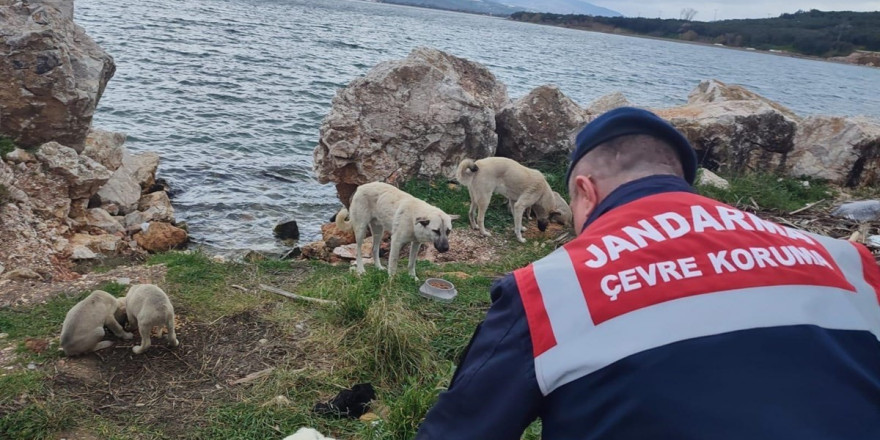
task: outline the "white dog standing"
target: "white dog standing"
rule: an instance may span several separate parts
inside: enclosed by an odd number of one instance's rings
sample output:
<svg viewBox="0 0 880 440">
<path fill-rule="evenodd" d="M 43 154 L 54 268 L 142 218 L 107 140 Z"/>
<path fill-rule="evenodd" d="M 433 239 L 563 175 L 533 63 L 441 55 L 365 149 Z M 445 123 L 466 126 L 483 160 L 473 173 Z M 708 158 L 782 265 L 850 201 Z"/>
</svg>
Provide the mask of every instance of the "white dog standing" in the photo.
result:
<svg viewBox="0 0 880 440">
<path fill-rule="evenodd" d="M 119 322 L 125 312 L 124 300 L 116 298 L 104 291 L 96 290 L 69 310 L 63 322 L 61 336 L 61 347 L 67 356 L 72 356 L 107 348 L 113 345 L 113 341 L 102 341 L 105 335 L 105 326 L 111 330 L 115 335 L 124 339 L 132 339 L 133 335 L 125 331 Z"/>
<path fill-rule="evenodd" d="M 125 306 L 129 326 L 138 329 L 141 337 L 141 345 L 132 347 L 132 351 L 136 354 L 141 354 L 151 346 L 151 331 L 154 326 L 159 327 L 165 326 L 167 330 L 166 338 L 170 347 L 176 347 L 180 344 L 176 337 L 174 313 L 173 307 L 167 295 L 158 286 L 151 284 L 141 284 L 132 286 L 123 299 Z"/>
<path fill-rule="evenodd" d="M 341 211 L 336 217 L 337 227 L 344 231 L 354 231 L 357 245 L 356 254 L 357 274 L 365 273 L 361 248 L 368 226 L 373 238 L 372 255 L 377 268 L 383 269 L 379 257 L 379 251 L 384 231 L 388 229 L 391 233 L 391 243 L 388 264 L 388 275 L 394 276 L 401 248 L 407 243 L 411 243 L 409 259 L 409 274 L 417 280 L 415 265 L 417 256 L 421 243 L 432 243 L 439 252 L 446 252 L 449 248 L 448 239 L 452 226 L 451 217 L 440 209 L 393 186 L 382 182 L 374 182 L 359 186 L 353 196 L 348 213 L 350 221 L 344 221 L 346 210 Z"/>
<path fill-rule="evenodd" d="M 540 231 L 546 231 L 550 216 L 563 214 L 557 209 L 556 200 L 552 190 L 541 172 L 524 166 L 511 159 L 500 157 L 490 157 L 478 160 L 465 159 L 458 165 L 457 178 L 461 184 L 468 188 L 470 198 L 469 221 L 472 228 L 477 229 L 485 236 L 492 236 L 484 227 L 485 216 L 493 193 L 498 193 L 506 197 L 512 204 L 515 235 L 520 242 L 526 242 L 522 235 L 522 220 L 524 211 L 531 207 L 535 213 Z"/>
</svg>

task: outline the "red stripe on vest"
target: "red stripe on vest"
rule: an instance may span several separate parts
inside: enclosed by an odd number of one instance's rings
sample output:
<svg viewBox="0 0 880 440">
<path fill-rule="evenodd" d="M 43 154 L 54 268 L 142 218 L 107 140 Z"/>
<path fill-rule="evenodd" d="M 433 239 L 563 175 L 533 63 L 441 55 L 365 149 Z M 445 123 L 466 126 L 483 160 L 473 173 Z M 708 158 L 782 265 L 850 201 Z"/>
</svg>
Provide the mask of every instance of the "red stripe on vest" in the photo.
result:
<svg viewBox="0 0 880 440">
<path fill-rule="evenodd" d="M 564 246 L 571 258 L 593 319 L 596 325 L 621 315 L 668 301 L 721 291 L 767 286 L 794 285 L 826 286 L 854 292 L 854 288 L 844 277 L 826 249 L 820 243 L 794 239 L 779 233 L 746 230 L 735 221 L 731 222 L 733 229 L 727 229 L 717 209 L 730 207 L 714 200 L 690 193 L 665 193 L 637 200 L 604 214 L 577 238 Z M 622 228 L 647 226 L 664 237 L 661 242 L 646 237 L 647 246 L 635 250 L 635 241 Z M 620 257 L 612 258 L 608 249 L 616 243 Z M 819 257 L 829 266 L 814 264 L 802 264 Z M 605 262 L 589 267 L 586 262 L 595 262 L 604 256 Z M 798 256 L 788 246 L 797 247 L 799 252 L 812 253 Z M 696 220 L 691 209 L 699 209 L 700 220 Z M 694 231 L 695 222 L 699 222 L 705 230 Z M 689 228 L 681 235 L 671 229 Z M 667 216 L 662 226 L 657 215 Z M 786 266 L 778 262 L 784 259 L 793 264 Z M 751 225 L 751 218 L 739 220 Z M 771 227 L 769 222 L 762 227 Z"/>
<path fill-rule="evenodd" d="M 534 357 L 537 357 L 556 345 L 556 341 L 537 281 L 535 277 L 533 264 L 515 271 L 513 274 L 523 303 L 531 335 Z"/>
<path fill-rule="evenodd" d="M 873 255 L 867 247 L 858 243 L 852 243 L 857 248 L 861 258 L 863 267 L 863 277 L 873 289 L 878 300 L 878 304 L 880 304 L 880 270 Z"/>
</svg>

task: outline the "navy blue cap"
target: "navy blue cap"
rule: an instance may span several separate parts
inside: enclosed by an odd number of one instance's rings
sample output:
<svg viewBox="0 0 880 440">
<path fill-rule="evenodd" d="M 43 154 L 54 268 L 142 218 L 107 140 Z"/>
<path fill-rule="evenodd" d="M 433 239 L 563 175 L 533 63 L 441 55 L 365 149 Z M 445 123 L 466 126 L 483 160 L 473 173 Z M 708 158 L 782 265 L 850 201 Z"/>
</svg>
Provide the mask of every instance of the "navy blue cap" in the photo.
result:
<svg viewBox="0 0 880 440">
<path fill-rule="evenodd" d="M 686 138 L 669 123 L 655 114 L 647 110 L 630 107 L 621 107 L 604 113 L 585 126 L 576 137 L 575 148 L 571 155 L 571 161 L 566 176 L 566 182 L 568 182 L 574 165 L 585 155 L 598 146 L 620 136 L 631 135 L 648 135 L 665 141 L 675 149 L 681 161 L 685 180 L 691 185 L 695 181 L 697 166 L 696 153 Z"/>
</svg>

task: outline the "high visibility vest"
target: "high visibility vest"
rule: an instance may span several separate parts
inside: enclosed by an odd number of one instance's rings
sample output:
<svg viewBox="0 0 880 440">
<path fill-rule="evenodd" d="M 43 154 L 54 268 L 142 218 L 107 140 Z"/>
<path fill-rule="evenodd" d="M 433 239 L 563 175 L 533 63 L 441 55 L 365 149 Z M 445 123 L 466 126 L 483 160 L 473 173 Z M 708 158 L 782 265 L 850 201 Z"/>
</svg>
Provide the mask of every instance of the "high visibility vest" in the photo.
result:
<svg viewBox="0 0 880 440">
<path fill-rule="evenodd" d="M 575 239 L 546 257 L 514 273 L 530 329 L 537 380 L 543 395 L 629 356 L 675 342 L 741 330 L 792 325 L 812 325 L 828 329 L 867 331 L 880 340 L 880 270 L 870 252 L 861 245 L 784 227 L 707 198 L 692 193 L 674 192 L 649 196 L 621 206 L 601 216 Z"/>
</svg>

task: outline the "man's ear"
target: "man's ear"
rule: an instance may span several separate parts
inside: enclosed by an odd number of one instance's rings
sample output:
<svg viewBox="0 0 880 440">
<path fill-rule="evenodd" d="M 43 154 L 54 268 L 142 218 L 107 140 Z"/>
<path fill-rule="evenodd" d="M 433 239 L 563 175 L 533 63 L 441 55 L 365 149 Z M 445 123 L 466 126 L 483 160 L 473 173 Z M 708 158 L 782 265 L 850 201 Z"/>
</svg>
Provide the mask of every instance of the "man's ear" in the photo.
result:
<svg viewBox="0 0 880 440">
<path fill-rule="evenodd" d="M 575 185 L 576 196 L 579 197 L 585 198 L 589 206 L 589 211 L 592 211 L 599 202 L 599 190 L 595 182 L 590 175 L 579 175 L 575 177 Z"/>
</svg>

